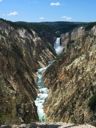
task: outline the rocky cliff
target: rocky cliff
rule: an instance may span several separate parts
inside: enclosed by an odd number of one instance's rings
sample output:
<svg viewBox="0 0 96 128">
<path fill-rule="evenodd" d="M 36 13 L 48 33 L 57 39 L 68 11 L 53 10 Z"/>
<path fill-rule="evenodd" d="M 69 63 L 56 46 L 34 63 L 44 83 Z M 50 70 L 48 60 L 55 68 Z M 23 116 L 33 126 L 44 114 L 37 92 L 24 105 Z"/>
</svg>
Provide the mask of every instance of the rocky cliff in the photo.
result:
<svg viewBox="0 0 96 128">
<path fill-rule="evenodd" d="M 27 28 L 22 27 L 22 25 L 18 27 L 16 24 L 2 20 L 0 20 L 0 124 L 15 123 L 27 122 L 26 123 L 33 121 L 38 121 L 38 117 L 36 107 L 34 103 L 35 98 L 36 100 L 37 92 L 37 87 L 35 81 L 35 74 L 38 68 L 40 67 L 44 67 L 48 62 L 48 61 L 54 59 L 54 54 L 50 51 L 51 47 L 48 43 L 43 41 L 33 29 Z"/>
<path fill-rule="evenodd" d="M 96 26 L 94 26 L 89 29 L 88 29 L 88 25 L 87 27 L 82 27 L 74 29 L 72 32 L 66 33 L 61 35 L 61 40 L 62 44 L 64 47 L 64 52 L 58 58 L 49 68 L 44 75 L 44 78 L 45 84 L 49 89 L 49 95 L 47 100 L 46 101 L 45 106 L 45 110 L 47 117 L 48 121 L 55 122 L 61 121 L 62 122 L 66 122 L 83 123 L 85 122 L 92 123 L 96 121 Z"/>
</svg>

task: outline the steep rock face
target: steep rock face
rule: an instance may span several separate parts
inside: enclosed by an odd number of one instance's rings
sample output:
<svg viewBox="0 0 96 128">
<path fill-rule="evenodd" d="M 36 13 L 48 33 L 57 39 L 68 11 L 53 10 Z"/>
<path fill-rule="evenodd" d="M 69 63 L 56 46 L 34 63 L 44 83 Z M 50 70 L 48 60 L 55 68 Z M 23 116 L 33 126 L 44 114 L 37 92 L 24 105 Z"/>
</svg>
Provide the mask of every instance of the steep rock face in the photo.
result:
<svg viewBox="0 0 96 128">
<path fill-rule="evenodd" d="M 35 98 L 36 100 L 37 92 L 37 87 L 35 81 L 35 74 L 38 68 L 41 67 L 45 66 L 48 62 L 50 60 L 54 58 L 54 56 L 50 50 L 47 43 L 43 42 L 41 38 L 31 29 L 26 29 L 22 27 L 18 27 L 14 24 L 8 23 L 1 20 L 0 21 L 0 124 L 15 123 L 27 122 L 26 123 L 33 121 L 37 121 L 38 119 L 37 111 L 34 102 Z"/>
<path fill-rule="evenodd" d="M 87 32 L 85 28 L 78 28 L 69 33 L 62 35 L 62 43 L 65 47 L 66 45 L 66 50 L 62 56 L 59 60 L 60 61 L 55 61 L 49 68 L 44 75 L 44 78 L 45 84 L 49 89 L 49 95 L 47 100 L 46 101 L 45 106 L 45 110 L 47 117 L 48 121 L 56 121 L 56 122 L 60 121 L 67 122 L 82 123 L 87 122 L 91 123 L 95 121 L 96 121 L 96 26 L 95 26 L 92 28 L 88 31 Z"/>
</svg>

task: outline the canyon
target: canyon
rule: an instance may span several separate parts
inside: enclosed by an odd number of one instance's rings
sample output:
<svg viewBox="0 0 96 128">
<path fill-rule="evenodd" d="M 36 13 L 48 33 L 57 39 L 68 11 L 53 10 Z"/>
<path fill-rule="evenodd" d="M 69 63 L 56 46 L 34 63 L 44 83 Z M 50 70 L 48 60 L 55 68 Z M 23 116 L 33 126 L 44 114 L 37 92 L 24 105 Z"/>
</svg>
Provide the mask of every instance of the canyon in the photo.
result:
<svg viewBox="0 0 96 128">
<path fill-rule="evenodd" d="M 50 127 L 51 123 L 54 128 L 62 126 L 63 127 L 69 127 L 71 128 L 71 124 L 75 125 L 84 124 L 84 123 L 94 125 L 96 126 L 96 23 L 73 23 L 69 22 L 37 23 L 15 22 L 7 21 L 0 18 L 0 124 L 5 124 L 4 128 L 8 124 L 17 124 L 26 123 L 25 127 L 34 127 L 34 125 L 26 125 L 33 122 L 45 122 L 45 124 L 35 125 L 37 127 L 45 128 Z M 64 126 L 64 124 L 57 126 L 55 124 L 56 122 L 69 123 Z M 45 117 L 46 115 L 46 120 L 41 119 L 42 110 Z M 84 127 L 88 128 L 90 126 L 86 125 Z M 18 125 L 16 128 L 20 127 Z M 48 125 L 47 122 L 50 122 Z M 57 41 L 57 45 L 55 44 Z"/>
<path fill-rule="evenodd" d="M 55 56 L 50 50 L 48 44 L 43 41 L 32 29 L 29 30 L 22 27 L 12 26 L 11 24 L 1 20 L 0 23 L 0 124 L 3 123 L 18 123 L 25 122 L 27 123 L 32 121 L 36 121 L 38 120 L 37 109 L 34 102 L 37 96 L 38 88 L 35 81 L 36 77 L 36 73 L 38 68 L 46 66 L 47 62 L 55 57 Z"/>
</svg>

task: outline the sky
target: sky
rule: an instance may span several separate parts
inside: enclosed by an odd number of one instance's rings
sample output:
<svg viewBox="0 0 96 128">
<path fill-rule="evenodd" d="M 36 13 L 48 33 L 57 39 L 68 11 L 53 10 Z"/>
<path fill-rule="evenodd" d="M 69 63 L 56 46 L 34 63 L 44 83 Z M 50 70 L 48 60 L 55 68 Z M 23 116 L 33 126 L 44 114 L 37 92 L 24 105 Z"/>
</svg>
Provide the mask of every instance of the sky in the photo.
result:
<svg viewBox="0 0 96 128">
<path fill-rule="evenodd" d="M 96 21 L 96 0 L 0 0 L 0 18 L 2 18 L 13 21 L 21 21 L 34 22 L 51 21 L 78 21 L 85 22 Z"/>
</svg>

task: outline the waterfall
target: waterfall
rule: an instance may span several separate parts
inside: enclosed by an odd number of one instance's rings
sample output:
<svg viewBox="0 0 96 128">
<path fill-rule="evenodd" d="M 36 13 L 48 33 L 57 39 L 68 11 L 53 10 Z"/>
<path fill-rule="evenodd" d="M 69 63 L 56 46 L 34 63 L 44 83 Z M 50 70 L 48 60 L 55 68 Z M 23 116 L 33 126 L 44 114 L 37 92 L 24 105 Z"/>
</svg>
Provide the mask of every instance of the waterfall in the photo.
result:
<svg viewBox="0 0 96 128">
<path fill-rule="evenodd" d="M 63 51 L 63 46 L 60 45 L 60 37 L 57 37 L 57 38 L 54 44 L 54 48 L 56 52 L 58 55 L 62 53 L 61 52 Z"/>
<path fill-rule="evenodd" d="M 46 120 L 46 116 L 44 112 L 43 106 L 44 102 L 48 95 L 48 89 L 45 87 L 43 79 L 43 74 L 47 68 L 48 66 L 47 67 L 38 69 L 37 76 L 37 83 L 39 90 L 38 96 L 37 97 L 35 101 L 35 105 L 37 106 L 37 111 L 39 118 L 40 121 L 42 122 Z"/>
</svg>

